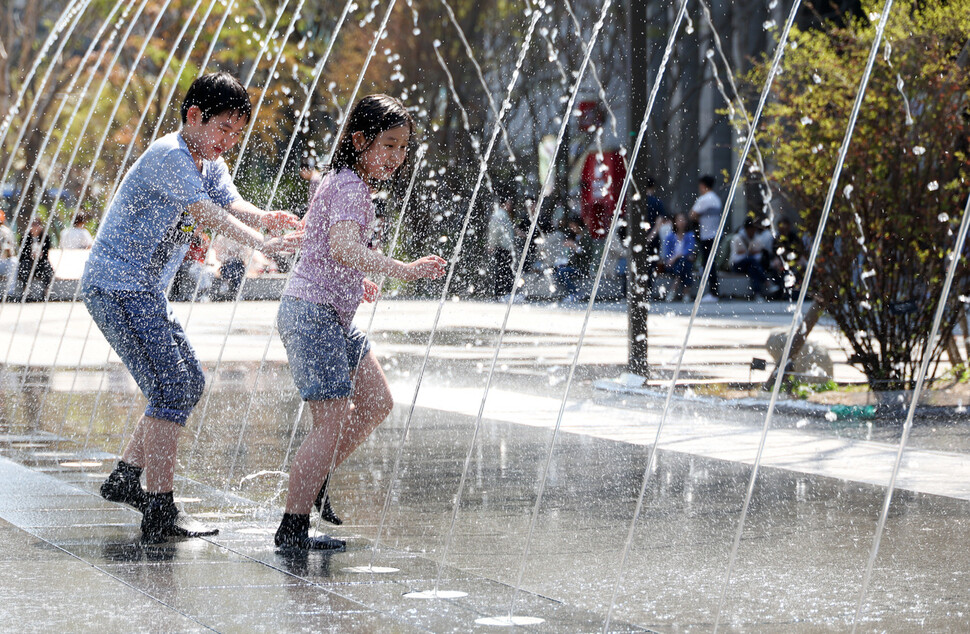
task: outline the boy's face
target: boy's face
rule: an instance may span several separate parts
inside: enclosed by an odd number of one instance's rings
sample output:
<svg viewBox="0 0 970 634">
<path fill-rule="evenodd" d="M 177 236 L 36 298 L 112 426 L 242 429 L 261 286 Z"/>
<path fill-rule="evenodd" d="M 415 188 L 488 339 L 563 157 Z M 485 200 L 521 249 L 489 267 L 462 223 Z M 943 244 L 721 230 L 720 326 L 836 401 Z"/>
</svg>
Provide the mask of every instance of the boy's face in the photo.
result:
<svg viewBox="0 0 970 634">
<path fill-rule="evenodd" d="M 399 167 L 403 164 L 407 157 L 410 132 L 409 126 L 403 125 L 385 131 L 379 134 L 368 147 L 364 134 L 358 131 L 352 136 L 355 147 L 359 150 L 366 148 L 358 159 L 357 170 L 368 180 L 384 181 L 390 179 Z"/>
<path fill-rule="evenodd" d="M 183 137 L 194 155 L 205 160 L 215 160 L 234 146 L 238 141 L 240 136 L 248 124 L 248 120 L 237 112 L 231 111 L 224 112 L 214 116 L 204 123 L 201 110 L 196 106 L 191 106 L 186 115 L 186 122 L 183 128 Z"/>
</svg>

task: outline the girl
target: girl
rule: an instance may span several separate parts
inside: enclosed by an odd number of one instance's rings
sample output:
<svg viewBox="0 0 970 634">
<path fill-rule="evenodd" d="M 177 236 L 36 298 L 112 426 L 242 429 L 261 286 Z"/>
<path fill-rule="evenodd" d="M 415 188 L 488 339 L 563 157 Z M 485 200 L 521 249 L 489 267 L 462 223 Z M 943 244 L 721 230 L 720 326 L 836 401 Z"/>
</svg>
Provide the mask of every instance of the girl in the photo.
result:
<svg viewBox="0 0 970 634">
<path fill-rule="evenodd" d="M 372 194 L 383 186 L 400 195 L 408 180 L 415 124 L 404 106 L 394 98 L 381 94 L 364 97 L 353 107 L 332 163 L 313 194 L 306 220 L 306 237 L 301 258 L 284 292 L 279 311 L 278 325 L 294 380 L 312 415 L 312 428 L 296 454 L 291 466 L 285 512 L 274 541 L 278 547 L 320 550 L 344 549 L 345 542 L 328 537 L 308 537 L 309 514 L 332 468 L 344 461 L 389 414 L 393 404 L 387 381 L 367 339 L 350 321 L 362 300 L 376 300 L 378 286 L 364 278 L 365 274 L 389 275 L 406 281 L 439 277 L 445 272 L 445 260 L 432 254 L 406 264 L 367 248 L 375 220 Z M 323 495 L 319 496 L 325 518 L 335 520 Z"/>
</svg>

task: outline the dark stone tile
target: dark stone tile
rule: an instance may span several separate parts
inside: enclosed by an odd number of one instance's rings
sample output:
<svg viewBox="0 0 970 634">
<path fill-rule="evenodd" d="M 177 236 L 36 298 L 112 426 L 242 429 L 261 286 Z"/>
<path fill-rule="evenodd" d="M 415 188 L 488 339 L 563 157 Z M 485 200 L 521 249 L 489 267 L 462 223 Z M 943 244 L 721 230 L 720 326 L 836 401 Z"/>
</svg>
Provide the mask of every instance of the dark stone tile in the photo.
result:
<svg viewBox="0 0 970 634">
<path fill-rule="evenodd" d="M 206 630 L 201 624 L 77 560 L 63 560 L 55 562 L 33 561 L 29 563 L 0 561 L 0 623 L 19 631 L 67 631 L 76 632 L 135 631 L 167 631 L 194 632 Z"/>
</svg>

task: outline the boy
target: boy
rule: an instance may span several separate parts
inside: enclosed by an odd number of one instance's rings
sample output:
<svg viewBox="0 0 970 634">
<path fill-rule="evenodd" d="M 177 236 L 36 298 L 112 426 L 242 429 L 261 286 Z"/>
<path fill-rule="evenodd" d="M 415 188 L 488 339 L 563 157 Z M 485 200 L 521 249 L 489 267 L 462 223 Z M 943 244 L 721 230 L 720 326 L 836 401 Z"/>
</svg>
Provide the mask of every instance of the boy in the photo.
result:
<svg viewBox="0 0 970 634">
<path fill-rule="evenodd" d="M 182 428 L 204 389 L 204 374 L 179 322 L 171 315 L 164 292 L 175 269 L 170 263 L 182 260 L 197 224 L 268 254 L 293 253 L 302 240 L 302 231 L 269 240 L 253 228 L 277 231 L 298 226 L 298 218 L 284 211 L 262 211 L 239 197 L 221 155 L 233 146 L 251 117 L 251 102 L 245 88 L 227 72 L 198 77 L 190 87 L 181 109 L 182 129 L 156 140 L 128 171 L 106 213 L 82 275 L 82 297 L 91 315 L 148 400 L 148 406 L 134 431 L 121 460 L 100 489 L 106 500 L 129 504 L 143 513 L 141 528 L 145 541 L 158 542 L 170 536 L 193 537 L 218 533 L 180 512 L 174 503 L 173 490 L 177 443 Z M 142 489 L 139 477 L 144 469 L 147 488 Z"/>
</svg>

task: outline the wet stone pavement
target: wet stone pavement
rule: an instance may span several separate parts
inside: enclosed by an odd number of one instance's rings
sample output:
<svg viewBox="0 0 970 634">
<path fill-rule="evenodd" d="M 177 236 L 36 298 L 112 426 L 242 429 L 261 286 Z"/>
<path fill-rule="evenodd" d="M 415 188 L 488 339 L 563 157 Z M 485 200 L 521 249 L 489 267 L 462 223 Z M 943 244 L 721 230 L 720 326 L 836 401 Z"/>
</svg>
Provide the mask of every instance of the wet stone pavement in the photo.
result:
<svg viewBox="0 0 970 634">
<path fill-rule="evenodd" d="M 281 510 L 287 447 L 300 441 L 304 427 L 291 430 L 299 401 L 265 399 L 275 418 L 255 398 L 257 415 L 246 430 L 204 421 L 198 439 L 186 432 L 176 493 L 186 510 L 221 528 L 218 537 L 148 546 L 140 544 L 137 512 L 99 499 L 96 489 L 111 468 L 135 399 L 122 391 L 114 394 L 54 394 L 43 404 L 41 425 L 8 418 L 0 443 L 0 620 L 24 631 L 208 631 L 459 632 L 497 629 L 475 623 L 477 618 L 507 615 L 514 595 L 514 614 L 544 619 L 536 631 L 602 632 L 650 446 L 566 431 L 558 435 L 530 550 L 524 550 L 538 482 L 553 433 L 546 427 L 485 418 L 480 429 L 446 562 L 441 560 L 464 456 L 475 425 L 475 416 L 418 406 L 412 418 L 378 551 L 372 550 L 388 482 L 407 418 L 406 403 L 338 471 L 333 483 L 334 506 L 348 522 L 327 532 L 348 540 L 348 552 L 292 558 L 276 553 L 270 542 Z M 760 473 L 721 617 L 723 631 L 842 631 L 850 629 L 884 487 L 766 466 Z M 751 468 L 748 464 L 662 449 L 649 479 L 644 504 L 620 582 L 610 631 L 711 631 Z M 860 631 L 966 631 L 970 626 L 970 553 L 970 502 L 912 491 L 897 491 L 864 610 Z M 247 404 L 240 391 L 215 390 L 210 410 L 226 421 Z M 413 599 L 406 592 L 433 590 L 441 566 L 440 589 L 468 593 L 457 599 Z M 398 568 L 391 574 L 350 572 L 349 567 L 370 565 Z M 66 403 L 75 411 L 64 424 L 53 414 Z M 513 591 L 524 560 L 521 593 Z"/>
<path fill-rule="evenodd" d="M 283 554 L 270 544 L 277 517 L 262 506 L 185 479 L 177 484 L 182 504 L 220 528 L 220 535 L 209 539 L 173 540 L 157 546 L 140 543 L 137 512 L 102 500 L 96 492 L 110 462 L 101 452 L 44 451 L 59 444 L 48 434 L 0 436 L 4 457 L 0 459 L 0 566 L 4 581 L 0 595 L 0 621 L 21 631 L 177 631 L 274 632 L 307 631 L 360 632 L 465 631 L 476 629 L 475 619 L 500 614 L 512 591 L 507 585 L 450 565 L 443 571 L 441 588 L 461 587 L 468 597 L 430 600 L 404 598 L 406 592 L 430 589 L 438 573 L 437 563 L 423 553 L 409 553 L 391 545 L 381 549 L 375 565 L 399 569 L 394 575 L 353 572 L 347 568 L 372 564 L 368 540 L 354 522 L 334 533 L 351 541 L 346 553 Z M 595 631 L 600 618 L 584 608 L 525 591 L 516 603 L 520 610 L 543 619 L 551 631 Z M 646 631 L 639 627 L 615 623 L 616 632 Z M 394 542 L 406 531 L 398 530 Z"/>
<path fill-rule="evenodd" d="M 401 303 L 392 314 L 410 330 L 398 334 L 383 312 L 375 325 L 375 344 L 398 403 L 393 415 L 334 474 L 331 496 L 345 525 L 319 528 L 348 541 L 348 552 L 293 558 L 275 552 L 271 540 L 282 511 L 286 469 L 308 426 L 277 338 L 267 342 L 273 306 L 244 302 L 230 338 L 215 309 L 200 304 L 188 330 L 207 372 L 209 387 L 181 439 L 176 497 L 187 511 L 221 528 L 218 537 L 146 546 L 139 542 L 139 514 L 96 495 L 144 405 L 129 376 L 96 336 L 87 341 L 83 311 L 73 315 L 70 328 L 40 319 L 35 342 L 28 318 L 16 332 L 18 361 L 0 369 L 0 626 L 18 631 L 441 632 L 489 631 L 477 618 L 513 614 L 544 620 L 528 628 L 548 632 L 601 632 L 611 612 L 610 631 L 712 631 L 764 418 L 763 412 L 678 396 L 666 420 L 625 564 L 621 563 L 651 446 L 657 438 L 663 398 L 593 391 L 591 381 L 619 367 L 625 353 L 622 318 L 596 313 L 561 420 L 557 416 L 580 315 L 537 309 L 518 316 L 498 364 L 471 457 L 449 548 L 445 550 L 463 464 L 473 437 L 500 309 L 487 305 L 449 304 L 412 415 L 408 420 L 433 307 Z M 899 436 L 898 428 L 866 422 L 827 423 L 778 413 L 773 422 L 720 616 L 720 631 L 850 631 Z M 905 455 L 858 630 L 970 632 L 970 447 L 965 416 L 916 427 Z M 718 342 L 727 319 L 711 323 L 708 344 L 693 351 L 698 382 L 746 361 L 783 314 L 738 320 L 731 341 L 745 333 L 742 350 Z M 527 553 L 526 540 L 547 455 L 548 475 Z M 468 593 L 456 598 L 418 599 L 405 594 L 435 589 Z M 350 568 L 371 565 L 399 569 L 387 574 L 353 572 Z M 666 317 L 650 332 L 669 344 Z M 379 522 L 389 488 L 391 497 L 383 527 Z M 390 483 L 399 446 L 400 470 Z"/>
</svg>

